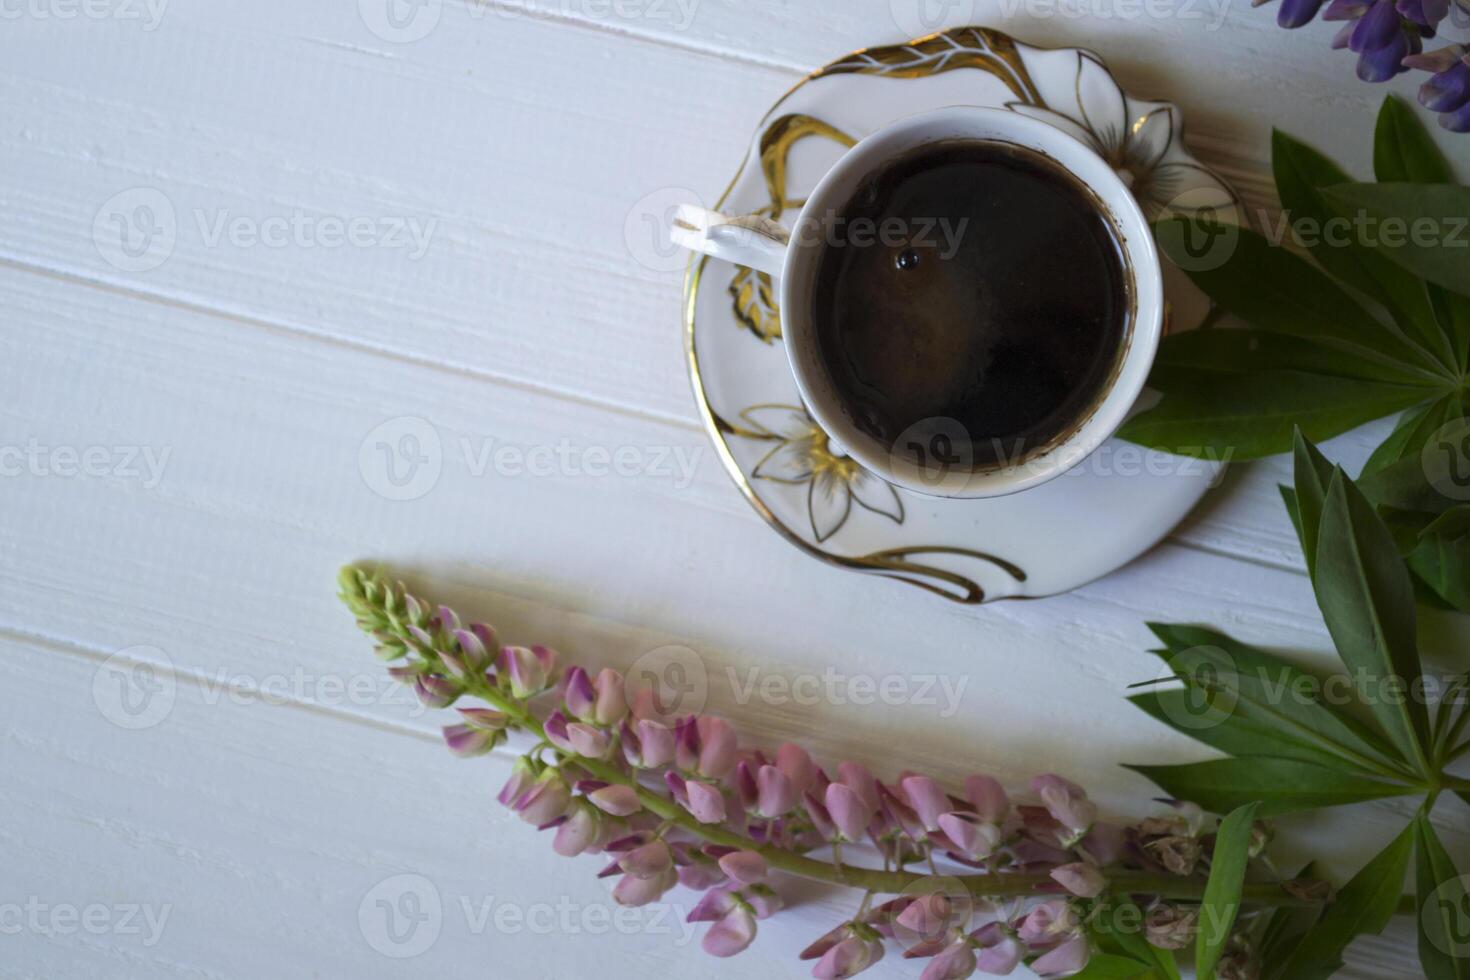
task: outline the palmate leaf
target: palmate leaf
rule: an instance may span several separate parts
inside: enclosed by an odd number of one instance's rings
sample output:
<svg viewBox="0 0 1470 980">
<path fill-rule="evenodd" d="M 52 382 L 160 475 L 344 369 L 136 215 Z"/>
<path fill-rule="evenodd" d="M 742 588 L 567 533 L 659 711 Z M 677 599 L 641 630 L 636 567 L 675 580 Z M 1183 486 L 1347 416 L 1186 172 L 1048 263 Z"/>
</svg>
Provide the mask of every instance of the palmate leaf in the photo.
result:
<svg viewBox="0 0 1470 980">
<path fill-rule="evenodd" d="M 1413 848 L 1414 832 L 1411 825 L 1342 888 L 1314 927 L 1303 937 L 1278 975 L 1285 980 L 1325 980 L 1343 967 L 1343 952 L 1358 935 L 1381 933 L 1397 909 Z"/>
<path fill-rule="evenodd" d="M 1164 338 L 1154 364 L 1174 368 L 1244 373 L 1268 371 L 1301 371 L 1322 375 L 1427 388 L 1423 397 L 1431 397 L 1445 386 L 1445 380 L 1417 367 L 1410 366 L 1374 350 L 1330 337 L 1308 337 L 1257 329 L 1224 328 L 1188 331 Z"/>
<path fill-rule="evenodd" d="M 1418 904 L 1419 947 L 1421 963 L 1428 980 L 1470 980 L 1470 901 L 1467 897 L 1466 883 L 1440 841 L 1427 815 L 1421 814 L 1414 823 L 1415 845 L 1416 889 Z"/>
<path fill-rule="evenodd" d="M 1196 950 L 1196 980 L 1214 980 L 1216 967 L 1228 941 L 1239 911 L 1241 891 L 1250 854 L 1253 824 L 1260 807 L 1260 803 L 1250 803 L 1230 812 L 1221 823 L 1212 856 L 1210 873 L 1201 903 Z"/>
<path fill-rule="evenodd" d="M 1453 364 L 1453 355 L 1436 320 L 1421 281 L 1348 235 L 1346 244 L 1334 244 L 1327 235 L 1314 235 L 1309 247 L 1313 258 L 1328 272 L 1381 304 L 1392 316 L 1405 336 L 1444 364 Z M 1330 221 L 1343 219 L 1322 194 L 1326 188 L 1352 182 L 1352 178 L 1323 154 L 1281 132 L 1273 131 L 1273 172 L 1284 212 L 1294 221 L 1309 221 L 1317 229 L 1326 229 Z"/>
<path fill-rule="evenodd" d="M 1390 436 L 1377 448 L 1364 465 L 1360 483 L 1398 460 L 1419 454 L 1430 437 L 1448 422 L 1465 414 L 1461 392 L 1456 390 L 1430 403 L 1405 413 Z"/>
<path fill-rule="evenodd" d="M 1264 371 L 1245 374 L 1176 367 L 1162 363 L 1150 375 L 1149 385 L 1165 394 L 1157 406 L 1132 418 L 1118 433 L 1124 438 L 1147 446 L 1184 455 L 1218 457 L 1222 447 L 1233 450 L 1233 459 L 1250 460 L 1290 450 L 1293 430 L 1298 426 L 1314 440 L 1326 439 L 1425 400 L 1426 389 L 1414 386 L 1393 385 L 1293 371 Z"/>
<path fill-rule="evenodd" d="M 1250 802 L 1261 801 L 1259 816 L 1263 818 L 1296 812 L 1413 794 L 1418 791 L 1413 787 L 1352 775 L 1339 770 L 1288 759 L 1249 757 L 1221 759 L 1192 764 L 1165 766 L 1126 766 L 1154 782 L 1175 798 L 1194 802 L 1213 812 L 1226 812 Z"/>
<path fill-rule="evenodd" d="M 1429 775 L 1424 746 L 1428 744 L 1428 720 L 1425 706 L 1415 694 L 1421 675 L 1416 636 L 1416 608 L 1411 581 L 1388 530 L 1359 489 L 1339 469 L 1335 471 L 1323 502 L 1313 582 L 1319 605 L 1340 656 L 1353 673 L 1359 695 L 1405 759 L 1415 760 L 1417 772 Z"/>
<path fill-rule="evenodd" d="M 1460 293 L 1470 290 L 1470 188 L 1449 184 L 1386 183 L 1382 184 L 1347 183 L 1323 189 L 1323 198 L 1345 218 L 1356 220 L 1362 214 L 1372 219 L 1376 230 L 1368 244 L 1417 283 L 1438 334 L 1439 326 L 1419 278 Z M 1422 236 L 1416 229 L 1425 228 Z"/>
<path fill-rule="evenodd" d="M 1405 769 L 1393 746 L 1352 715 L 1323 703 L 1322 693 L 1332 681 L 1302 669 L 1281 658 L 1206 628 L 1149 624 L 1168 647 L 1159 653 L 1183 682 L 1186 690 L 1158 690 L 1136 696 L 1133 703 L 1168 725 L 1208 745 L 1236 755 L 1263 755 L 1352 770 L 1365 775 L 1387 776 Z M 1205 711 L 1188 698 L 1209 695 L 1212 701 Z"/>
</svg>

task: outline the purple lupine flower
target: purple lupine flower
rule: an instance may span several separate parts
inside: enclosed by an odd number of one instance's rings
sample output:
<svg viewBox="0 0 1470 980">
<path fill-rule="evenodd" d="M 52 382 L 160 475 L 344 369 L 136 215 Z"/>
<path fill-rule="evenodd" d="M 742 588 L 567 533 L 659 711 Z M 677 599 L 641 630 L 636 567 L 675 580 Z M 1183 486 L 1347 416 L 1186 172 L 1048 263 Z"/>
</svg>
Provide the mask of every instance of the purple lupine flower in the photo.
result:
<svg viewBox="0 0 1470 980">
<path fill-rule="evenodd" d="M 424 706 L 433 709 L 441 709 L 449 706 L 461 695 L 461 689 L 447 678 L 433 674 L 422 674 L 414 677 L 415 694 Z"/>
<path fill-rule="evenodd" d="M 971 814 L 962 812 L 951 812 L 939 816 L 939 827 L 958 850 L 959 854 L 971 861 L 982 861 L 991 856 L 1001 843 L 1003 833 L 995 824 L 982 821 Z"/>
<path fill-rule="evenodd" d="M 977 969 L 981 972 L 993 975 L 1009 975 L 1024 957 L 1025 948 L 1015 935 L 1000 922 L 991 922 L 971 933 L 970 938 L 978 950 L 976 960 Z"/>
<path fill-rule="evenodd" d="M 659 768 L 673 761 L 675 753 L 675 739 L 673 731 L 660 722 L 648 718 L 637 721 L 635 728 L 641 749 L 641 765 L 645 768 Z"/>
<path fill-rule="evenodd" d="M 915 897 L 896 917 L 893 923 L 902 930 L 901 934 L 908 945 L 921 939 L 932 940 L 941 939 L 948 931 L 953 912 L 953 904 L 946 894 L 936 892 Z"/>
<path fill-rule="evenodd" d="M 662 840 L 655 839 L 625 852 L 617 863 L 622 871 L 640 878 L 654 877 L 674 868 L 673 853 L 668 844 Z"/>
<path fill-rule="evenodd" d="M 756 936 L 756 918 L 753 910 L 746 904 L 737 899 L 732 901 L 730 908 L 717 920 L 703 938 L 701 945 L 706 953 L 721 958 L 733 956 L 747 948 Z"/>
<path fill-rule="evenodd" d="M 1412 55 L 1404 59 L 1405 66 L 1431 72 L 1433 76 L 1421 86 L 1418 95 L 1419 102 L 1430 110 L 1439 114 L 1439 124 L 1454 133 L 1470 131 L 1470 49 L 1465 45 L 1452 45 L 1429 53 Z"/>
<path fill-rule="evenodd" d="M 588 724 L 573 722 L 566 726 L 567 736 L 573 751 L 581 757 L 601 760 L 609 756 L 614 747 L 611 737 L 607 731 Z"/>
<path fill-rule="evenodd" d="M 843 762 L 838 765 L 838 782 L 848 787 L 858 794 L 870 811 L 877 811 L 880 807 L 878 782 L 868 769 L 860 764 L 851 762 Z"/>
<path fill-rule="evenodd" d="M 512 693 L 518 699 L 524 700 L 546 690 L 554 673 L 556 653 L 545 646 L 521 647 L 509 646 L 501 650 L 501 671 L 509 681 Z"/>
<path fill-rule="evenodd" d="M 1009 800 L 1006 792 L 999 782 L 992 777 L 981 775 L 976 775 L 967 778 L 965 782 L 965 795 L 981 821 L 998 825 L 1003 823 L 1009 812 Z"/>
<path fill-rule="evenodd" d="M 620 723 L 628 712 L 624 678 L 618 671 L 605 667 L 599 674 L 594 684 L 597 693 L 594 709 L 594 720 L 597 724 L 606 726 Z"/>
<path fill-rule="evenodd" d="M 1323 4 L 1323 0 L 1282 0 L 1282 4 L 1278 11 L 1278 25 L 1284 28 L 1293 29 L 1300 27 L 1311 21 L 1317 14 Z"/>
<path fill-rule="evenodd" d="M 502 736 L 501 730 L 479 728 L 469 724 L 443 726 L 442 733 L 445 743 L 452 753 L 459 757 L 466 758 L 486 754 L 493 749 Z"/>
<path fill-rule="evenodd" d="M 582 667 L 574 665 L 568 670 L 563 682 L 563 701 L 571 716 L 583 721 L 594 721 L 597 701 L 597 691 L 590 676 Z"/>
<path fill-rule="evenodd" d="M 672 867 L 661 873 L 644 879 L 631 874 L 625 875 L 613 889 L 614 902 L 627 907 L 640 907 L 658 900 L 668 891 L 678 884 L 678 875 Z"/>
<path fill-rule="evenodd" d="M 817 782 L 818 768 L 805 750 L 791 743 L 784 743 L 778 748 L 776 756 L 776 767 L 786 774 L 798 796 L 805 793 Z"/>
<path fill-rule="evenodd" d="M 716 824 L 724 822 L 727 816 L 726 803 L 723 794 L 718 787 L 698 780 L 691 780 L 686 783 L 687 804 L 685 808 L 702 824 Z"/>
<path fill-rule="evenodd" d="M 941 787 L 932 779 L 926 776 L 907 776 L 901 780 L 900 785 L 905 798 L 914 811 L 925 830 L 932 832 L 939 830 L 939 816 L 953 809 L 948 797 Z"/>
<path fill-rule="evenodd" d="M 825 953 L 814 967 L 811 975 L 818 980 L 841 980 L 861 973 L 881 960 L 885 952 L 883 942 L 879 937 L 864 938 L 855 933 L 841 940 Z"/>
<path fill-rule="evenodd" d="M 547 824 L 562 816 L 571 800 L 570 790 L 559 771 L 553 768 L 546 768 L 530 787 L 516 797 L 508 804 L 526 822 L 539 827 Z"/>
<path fill-rule="evenodd" d="M 543 723 L 543 732 L 547 740 L 560 750 L 567 752 L 575 752 L 570 739 L 568 720 L 560 708 L 549 715 Z"/>
<path fill-rule="evenodd" d="M 601 830 L 601 822 L 598 812 L 594 807 L 574 802 L 572 811 L 557 827 L 553 842 L 553 850 L 559 855 L 566 857 L 575 857 L 588 850 L 596 841 Z"/>
<path fill-rule="evenodd" d="M 788 774 L 775 766 L 766 765 L 760 768 L 756 774 L 757 791 L 758 795 L 756 813 L 768 819 L 773 819 L 788 813 L 798 802 L 798 792 Z"/>
<path fill-rule="evenodd" d="M 715 717 L 700 717 L 695 726 L 698 734 L 699 746 L 696 767 L 699 774 L 712 779 L 722 779 L 734 769 L 738 759 L 737 734 L 733 726 L 723 719 Z"/>
</svg>

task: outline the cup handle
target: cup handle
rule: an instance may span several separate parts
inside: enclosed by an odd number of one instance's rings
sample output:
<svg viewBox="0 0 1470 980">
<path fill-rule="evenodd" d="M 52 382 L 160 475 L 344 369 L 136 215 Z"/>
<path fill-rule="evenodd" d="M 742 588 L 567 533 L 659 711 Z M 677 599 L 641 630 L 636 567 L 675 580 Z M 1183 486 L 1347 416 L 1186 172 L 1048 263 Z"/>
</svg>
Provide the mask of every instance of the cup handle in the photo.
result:
<svg viewBox="0 0 1470 980">
<path fill-rule="evenodd" d="M 680 205 L 676 211 L 671 230 L 671 240 L 680 246 L 768 274 L 777 279 L 781 276 L 791 234 L 780 223 L 758 215 L 732 216 L 690 205 Z"/>
</svg>

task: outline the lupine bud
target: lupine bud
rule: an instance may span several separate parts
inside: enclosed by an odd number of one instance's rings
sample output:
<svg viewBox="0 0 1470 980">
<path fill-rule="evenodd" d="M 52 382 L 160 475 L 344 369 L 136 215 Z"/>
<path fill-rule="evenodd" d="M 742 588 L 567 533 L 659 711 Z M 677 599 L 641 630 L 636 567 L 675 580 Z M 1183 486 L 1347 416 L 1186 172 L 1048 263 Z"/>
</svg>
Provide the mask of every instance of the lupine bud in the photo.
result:
<svg viewBox="0 0 1470 980">
<path fill-rule="evenodd" d="M 558 708 L 543 722 L 543 732 L 547 740 L 560 750 L 567 752 L 576 752 L 570 740 L 569 726 L 565 714 Z"/>
<path fill-rule="evenodd" d="M 724 796 L 717 787 L 697 780 L 691 780 L 685 785 L 688 798 L 687 808 L 701 824 L 717 824 L 725 821 L 727 814 Z"/>
<path fill-rule="evenodd" d="M 920 980 L 964 980 L 973 975 L 977 967 L 977 960 L 975 952 L 967 940 L 962 939 L 952 943 L 931 960 L 920 976 Z"/>
<path fill-rule="evenodd" d="M 953 809 L 946 794 L 933 779 L 925 776 L 908 776 L 901 781 L 901 787 L 907 801 L 917 815 L 925 830 L 933 832 L 939 829 L 939 816 Z"/>
<path fill-rule="evenodd" d="M 581 666 L 572 666 L 568 671 L 564 680 L 563 700 L 568 711 L 574 717 L 584 721 L 591 721 L 595 719 L 597 693 L 590 677 Z"/>
<path fill-rule="evenodd" d="M 559 856 L 574 857 L 586 851 L 596 840 L 600 830 L 600 822 L 598 811 L 590 806 L 574 804 L 572 812 L 557 829 L 553 842 L 553 849 Z"/>
<path fill-rule="evenodd" d="M 799 796 L 809 791 L 816 780 L 817 768 L 808 753 L 800 747 L 790 743 L 785 743 L 778 748 L 776 758 L 776 767 L 786 774 L 795 792 Z"/>
<path fill-rule="evenodd" d="M 762 855 L 754 851 L 744 850 L 730 853 L 721 857 L 718 862 L 720 868 L 731 879 L 743 885 L 753 885 L 764 881 L 768 872 L 766 861 Z"/>
<path fill-rule="evenodd" d="M 1066 976 L 1079 972 L 1085 968 L 1091 957 L 1091 950 L 1087 937 L 1078 936 L 1067 941 L 1039 958 L 1030 964 L 1031 970 L 1041 977 Z"/>
<path fill-rule="evenodd" d="M 775 766 L 761 766 L 756 775 L 758 794 L 757 812 L 760 816 L 770 819 L 780 817 L 792 809 L 796 804 L 798 794 L 789 776 L 783 771 Z"/>
<path fill-rule="evenodd" d="M 588 799 L 601 810 L 609 814 L 620 817 L 633 815 L 642 809 L 636 790 L 628 785 L 614 784 L 595 790 L 588 795 Z"/>
<path fill-rule="evenodd" d="M 618 672 L 610 668 L 605 668 L 599 673 L 595 684 L 597 696 L 594 712 L 595 720 L 600 725 L 615 725 L 627 715 L 628 709 L 626 698 L 624 677 Z"/>
<path fill-rule="evenodd" d="M 736 902 L 730 910 L 712 926 L 703 939 L 701 945 L 706 953 L 723 958 L 738 954 L 748 947 L 756 936 L 756 922 L 754 912 L 743 903 Z"/>
<path fill-rule="evenodd" d="M 867 828 L 872 816 L 872 812 L 859 794 L 853 789 L 842 783 L 833 783 L 827 787 L 824 804 L 842 840 L 851 842 L 860 841 L 866 836 Z"/>
<path fill-rule="evenodd" d="M 938 821 L 941 830 L 958 849 L 959 854 L 972 861 L 982 861 L 991 856 L 1002 842 L 1002 833 L 998 827 L 991 823 L 977 821 L 971 814 L 960 812 L 941 814 Z"/>
<path fill-rule="evenodd" d="M 432 709 L 441 709 L 449 706 L 460 696 L 461 690 L 456 684 L 444 677 L 432 674 L 422 674 L 414 678 L 415 693 L 423 705 Z"/>
<path fill-rule="evenodd" d="M 542 692 L 548 687 L 556 655 L 549 648 L 538 646 L 532 648 L 509 646 L 504 648 L 501 653 L 502 671 L 509 680 L 512 692 L 517 699 L 526 699 Z"/>
<path fill-rule="evenodd" d="M 651 719 L 637 721 L 636 730 L 641 747 L 642 764 L 643 768 L 657 768 L 667 765 L 674 760 L 675 752 L 675 735 L 666 725 Z"/>
<path fill-rule="evenodd" d="M 442 727 L 442 734 L 448 748 L 457 756 L 466 758 L 482 755 L 491 751 L 499 740 L 501 734 L 498 730 L 477 728 L 471 725 L 466 724 Z"/>
<path fill-rule="evenodd" d="M 486 648 L 480 636 L 473 631 L 455 628 L 453 634 L 463 660 L 474 674 L 481 674 L 493 664 L 494 652 Z"/>
<path fill-rule="evenodd" d="M 510 723 L 509 717 L 501 712 L 485 708 L 459 708 L 458 711 L 468 725 L 480 729 L 488 731 L 498 731 L 506 729 Z"/>
<path fill-rule="evenodd" d="M 1056 867 L 1050 871 L 1050 877 L 1073 894 L 1085 898 L 1095 898 L 1106 889 L 1106 880 L 1098 869 L 1082 861 Z"/>
<path fill-rule="evenodd" d="M 604 759 L 611 753 L 613 746 L 611 738 L 606 731 L 581 722 L 573 722 L 567 726 L 567 735 L 573 750 L 577 755 L 591 759 Z"/>
<path fill-rule="evenodd" d="M 992 777 L 983 775 L 976 775 L 967 778 L 965 782 L 966 797 L 973 807 L 982 822 L 999 825 L 1003 823 L 1009 812 L 1009 799 L 1004 789 L 999 782 Z"/>
<path fill-rule="evenodd" d="M 700 742 L 698 761 L 698 772 L 709 779 L 722 779 L 734 769 L 737 759 L 737 735 L 735 729 L 724 719 L 713 717 L 700 717 L 696 725 Z"/>
</svg>

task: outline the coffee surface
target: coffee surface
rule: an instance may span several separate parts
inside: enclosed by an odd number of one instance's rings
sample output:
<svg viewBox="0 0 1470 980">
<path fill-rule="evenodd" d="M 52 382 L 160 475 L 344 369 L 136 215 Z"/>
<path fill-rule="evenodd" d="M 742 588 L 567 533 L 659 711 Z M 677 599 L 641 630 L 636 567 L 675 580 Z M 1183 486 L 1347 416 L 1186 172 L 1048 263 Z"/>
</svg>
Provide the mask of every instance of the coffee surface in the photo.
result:
<svg viewBox="0 0 1470 980">
<path fill-rule="evenodd" d="M 946 432 L 945 446 L 977 467 L 1016 461 L 1066 435 L 1088 416 L 1115 371 L 1129 314 L 1127 279 L 1114 229 L 1085 188 L 1060 167 L 1033 151 L 1003 143 L 961 140 L 925 145 L 897 158 L 862 185 L 830 226 L 828 244 L 818 264 L 813 297 L 817 345 L 839 399 L 858 428 L 915 463 L 932 433 Z M 950 445 L 957 421 L 970 440 L 967 446 Z"/>
</svg>

